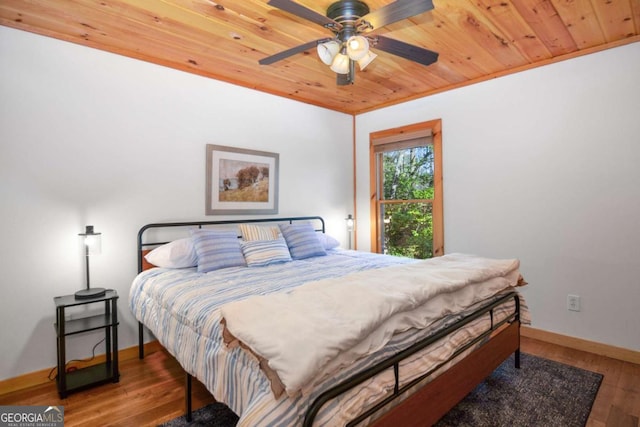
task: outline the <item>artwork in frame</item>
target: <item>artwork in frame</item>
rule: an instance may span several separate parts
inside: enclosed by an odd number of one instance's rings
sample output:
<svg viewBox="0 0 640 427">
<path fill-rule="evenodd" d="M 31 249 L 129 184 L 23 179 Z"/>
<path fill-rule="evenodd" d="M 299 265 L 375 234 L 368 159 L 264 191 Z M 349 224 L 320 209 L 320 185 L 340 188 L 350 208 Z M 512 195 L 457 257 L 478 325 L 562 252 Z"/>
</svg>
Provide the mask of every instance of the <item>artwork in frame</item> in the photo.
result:
<svg viewBox="0 0 640 427">
<path fill-rule="evenodd" d="M 267 152 L 223 146 L 206 144 L 206 215 L 245 214 L 278 214 L 278 180 L 279 154 Z"/>
</svg>

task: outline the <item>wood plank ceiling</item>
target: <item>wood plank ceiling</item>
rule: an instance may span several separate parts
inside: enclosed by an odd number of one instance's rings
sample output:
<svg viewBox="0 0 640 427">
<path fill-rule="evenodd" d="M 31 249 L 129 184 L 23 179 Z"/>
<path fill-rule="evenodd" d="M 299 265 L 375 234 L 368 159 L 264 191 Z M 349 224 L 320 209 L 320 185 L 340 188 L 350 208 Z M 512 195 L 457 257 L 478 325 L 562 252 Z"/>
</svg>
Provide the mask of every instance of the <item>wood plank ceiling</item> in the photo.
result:
<svg viewBox="0 0 640 427">
<path fill-rule="evenodd" d="M 259 65 L 257 60 L 295 46 L 332 35 L 328 29 L 267 5 L 267 0 L 32 0 L 0 0 L 0 24 L 162 65 L 338 111 L 356 114 L 560 60 L 640 40 L 640 0 L 434 0 L 435 10 L 377 29 L 375 33 L 433 50 L 440 54 L 438 62 L 427 67 L 378 50 L 377 57 L 364 71 L 357 70 L 354 85 L 337 86 L 335 74 L 319 60 L 314 48 L 270 65 Z M 300 4 L 323 14 L 333 0 L 297 0 Z M 372 11 L 389 3 L 393 0 L 365 0 Z"/>
</svg>

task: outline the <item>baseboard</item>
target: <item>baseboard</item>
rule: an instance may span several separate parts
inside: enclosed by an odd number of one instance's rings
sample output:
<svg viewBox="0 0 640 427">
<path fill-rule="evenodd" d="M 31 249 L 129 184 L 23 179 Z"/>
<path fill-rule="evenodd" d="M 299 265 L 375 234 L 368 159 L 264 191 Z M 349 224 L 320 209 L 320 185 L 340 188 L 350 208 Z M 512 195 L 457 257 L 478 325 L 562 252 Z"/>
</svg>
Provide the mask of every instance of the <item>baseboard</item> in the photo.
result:
<svg viewBox="0 0 640 427">
<path fill-rule="evenodd" d="M 521 326 L 521 333 L 522 336 L 574 349 L 604 356 L 623 361 L 640 364 L 640 351 L 636 351 L 624 348 L 582 339 L 530 327 L 526 326 Z"/>
<path fill-rule="evenodd" d="M 52 368 L 46 369 L 21 375 L 20 376 L 0 381 L 0 395 L 18 391 L 27 388 L 51 382 L 48 375 L 52 372 Z M 123 349 L 118 351 L 119 362 L 138 358 L 138 346 Z M 71 366 L 75 367 L 79 369 L 85 367 L 105 362 L 106 355 L 98 355 L 93 360 L 85 362 L 76 362 L 68 363 L 67 369 Z M 162 349 L 158 341 L 152 341 L 144 345 L 146 355 Z"/>
<path fill-rule="evenodd" d="M 522 336 L 534 339 L 612 358 L 623 361 L 640 364 L 640 351 L 636 351 L 564 335 L 522 325 L 520 332 Z M 0 381 L 1 394 L 9 393 L 50 382 L 49 378 L 50 368 Z M 118 351 L 119 360 L 123 361 L 138 358 L 138 345 Z M 75 362 L 71 365 L 80 368 L 104 362 L 106 355 L 101 355 L 89 362 Z M 157 340 L 145 344 L 145 355 L 163 349 Z"/>
</svg>

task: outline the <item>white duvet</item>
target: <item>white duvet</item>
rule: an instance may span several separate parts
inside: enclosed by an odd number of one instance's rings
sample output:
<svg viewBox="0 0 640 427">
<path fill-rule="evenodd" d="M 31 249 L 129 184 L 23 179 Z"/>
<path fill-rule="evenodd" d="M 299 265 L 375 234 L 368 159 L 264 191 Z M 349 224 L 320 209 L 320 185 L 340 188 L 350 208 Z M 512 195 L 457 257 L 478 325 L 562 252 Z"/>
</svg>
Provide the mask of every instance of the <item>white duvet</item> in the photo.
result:
<svg viewBox="0 0 640 427">
<path fill-rule="evenodd" d="M 515 259 L 504 260 L 490 259 L 461 254 L 452 254 L 419 262 L 354 273 L 338 278 L 311 282 L 287 292 L 253 297 L 225 304 L 220 310 L 228 331 L 255 353 L 267 360 L 270 368 L 275 371 L 290 397 L 303 393 L 335 370 L 383 347 L 395 333 L 412 328 L 422 329 L 446 315 L 458 312 L 509 287 L 516 286 L 519 276 L 519 261 Z"/>
</svg>

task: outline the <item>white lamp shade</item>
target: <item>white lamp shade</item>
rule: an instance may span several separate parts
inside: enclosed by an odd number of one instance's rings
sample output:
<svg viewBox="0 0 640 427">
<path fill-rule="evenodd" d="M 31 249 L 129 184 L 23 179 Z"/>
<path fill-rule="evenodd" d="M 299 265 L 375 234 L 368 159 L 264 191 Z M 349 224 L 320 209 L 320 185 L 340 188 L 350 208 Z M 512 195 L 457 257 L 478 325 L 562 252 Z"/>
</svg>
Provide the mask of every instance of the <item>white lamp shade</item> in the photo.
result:
<svg viewBox="0 0 640 427">
<path fill-rule="evenodd" d="M 79 233 L 79 236 L 83 237 L 85 248 L 86 246 L 86 255 L 97 255 L 101 253 L 101 233 L 94 231 L 94 227 L 91 225 L 87 225 L 84 233 Z"/>
<path fill-rule="evenodd" d="M 323 43 L 317 45 L 317 51 L 318 55 L 322 62 L 327 65 L 331 65 L 336 55 L 340 49 L 340 44 L 334 40 Z"/>
<path fill-rule="evenodd" d="M 346 219 L 346 226 L 348 231 L 353 231 L 354 227 L 354 219 L 350 213 Z"/>
<path fill-rule="evenodd" d="M 368 41 L 366 37 L 360 36 L 353 36 L 348 39 L 346 44 L 347 48 L 347 53 L 349 57 L 353 60 L 357 61 L 366 56 L 369 51 L 369 45 Z"/>
<path fill-rule="evenodd" d="M 92 235 L 86 235 L 84 240 L 84 244 L 86 245 L 88 255 L 97 255 L 101 254 L 101 234 L 94 234 Z"/>
<path fill-rule="evenodd" d="M 357 61 L 359 66 L 360 70 L 364 70 L 366 66 L 368 66 L 377 56 L 378 55 L 370 51 L 368 51 L 366 55 Z"/>
<path fill-rule="evenodd" d="M 347 55 L 340 53 L 335 56 L 335 57 L 330 67 L 331 70 L 338 74 L 348 74 L 349 72 L 350 59 Z"/>
</svg>

